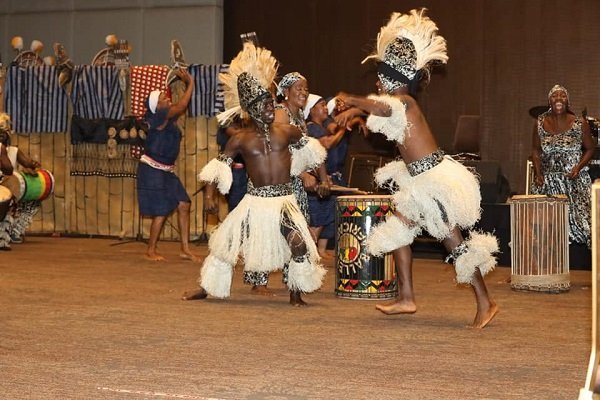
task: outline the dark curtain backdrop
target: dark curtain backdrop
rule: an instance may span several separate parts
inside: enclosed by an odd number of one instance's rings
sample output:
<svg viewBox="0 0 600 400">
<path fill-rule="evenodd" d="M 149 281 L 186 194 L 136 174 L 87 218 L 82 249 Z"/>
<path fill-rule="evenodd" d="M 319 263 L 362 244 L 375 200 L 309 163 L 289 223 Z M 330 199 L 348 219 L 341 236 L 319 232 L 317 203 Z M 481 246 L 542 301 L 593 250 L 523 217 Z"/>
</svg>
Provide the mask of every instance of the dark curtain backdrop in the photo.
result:
<svg viewBox="0 0 600 400">
<path fill-rule="evenodd" d="M 512 192 L 523 193 L 525 188 L 525 163 L 530 151 L 531 133 L 535 121 L 527 114 L 530 107 L 547 104 L 547 93 L 556 82 L 566 86 L 570 93 L 572 109 L 578 114 L 586 105 L 590 116 L 600 117 L 600 45 L 600 0 L 557 1 L 553 0 L 424 0 L 420 1 L 354 0 L 307 0 L 294 2 L 270 0 L 225 0 L 224 61 L 230 60 L 241 48 L 239 34 L 255 30 L 262 45 L 270 49 L 280 62 L 280 75 L 293 71 L 299 71 L 308 78 L 311 91 L 324 96 L 332 95 L 341 90 L 362 94 L 373 93 L 375 77 L 372 65 L 360 65 L 361 60 L 372 50 L 379 29 L 393 11 L 405 12 L 413 8 L 425 6 L 448 43 L 449 63 L 435 72 L 429 85 L 418 98 L 441 147 L 451 152 L 456 122 L 460 114 L 480 114 L 482 119 L 482 153 L 485 160 L 498 160 L 510 182 Z"/>
</svg>

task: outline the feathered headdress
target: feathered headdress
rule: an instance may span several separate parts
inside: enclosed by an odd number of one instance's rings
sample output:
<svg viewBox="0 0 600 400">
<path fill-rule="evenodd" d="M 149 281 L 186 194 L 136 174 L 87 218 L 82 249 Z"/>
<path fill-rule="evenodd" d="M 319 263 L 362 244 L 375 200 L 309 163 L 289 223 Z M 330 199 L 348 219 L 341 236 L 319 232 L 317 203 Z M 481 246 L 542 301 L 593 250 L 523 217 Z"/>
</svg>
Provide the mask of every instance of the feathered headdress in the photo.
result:
<svg viewBox="0 0 600 400">
<path fill-rule="evenodd" d="M 445 39 L 437 34 L 438 29 L 436 24 L 431 19 L 425 15 L 426 9 L 422 8 L 418 10 L 414 9 L 407 14 L 393 13 L 388 23 L 380 29 L 377 39 L 377 45 L 375 53 L 365 58 L 363 63 L 370 59 L 379 60 L 378 75 L 387 91 L 391 91 L 400 87 L 411 85 L 415 88 L 421 78 L 429 79 L 430 66 L 435 62 L 446 63 L 448 59 Z"/>
<path fill-rule="evenodd" d="M 225 111 L 217 115 L 219 124 L 225 125 L 238 115 L 245 117 L 250 107 L 260 100 L 271 95 L 269 90 L 273 84 L 274 79 L 277 73 L 278 63 L 276 59 L 271 55 L 271 51 L 260 47 L 255 47 L 253 43 L 249 42 L 245 42 L 242 51 L 231 61 L 228 72 L 219 74 L 219 79 L 223 85 L 225 106 Z"/>
</svg>

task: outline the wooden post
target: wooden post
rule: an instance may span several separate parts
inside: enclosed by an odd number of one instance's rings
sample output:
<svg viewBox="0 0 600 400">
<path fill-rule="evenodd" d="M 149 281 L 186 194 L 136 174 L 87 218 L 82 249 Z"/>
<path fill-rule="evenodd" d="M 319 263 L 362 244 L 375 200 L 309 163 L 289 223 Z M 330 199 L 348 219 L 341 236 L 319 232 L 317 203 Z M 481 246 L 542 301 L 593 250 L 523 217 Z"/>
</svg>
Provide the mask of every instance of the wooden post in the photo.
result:
<svg viewBox="0 0 600 400">
<path fill-rule="evenodd" d="M 1 60 L 0 61 L 0 112 L 5 112 L 4 103 L 5 78 L 7 70 L 5 66 L 3 66 Z"/>
<path fill-rule="evenodd" d="M 591 333 L 592 339 L 591 352 L 586 377 L 585 386 L 580 391 L 578 400 L 590 400 L 599 398 L 600 388 L 598 372 L 599 357 L 598 356 L 598 348 L 599 344 L 598 339 L 598 325 L 600 321 L 598 317 L 599 304 L 598 291 L 598 284 L 600 280 L 600 254 L 597 249 L 600 244 L 600 181 L 597 180 L 592 187 L 592 271 L 592 326 Z"/>
</svg>

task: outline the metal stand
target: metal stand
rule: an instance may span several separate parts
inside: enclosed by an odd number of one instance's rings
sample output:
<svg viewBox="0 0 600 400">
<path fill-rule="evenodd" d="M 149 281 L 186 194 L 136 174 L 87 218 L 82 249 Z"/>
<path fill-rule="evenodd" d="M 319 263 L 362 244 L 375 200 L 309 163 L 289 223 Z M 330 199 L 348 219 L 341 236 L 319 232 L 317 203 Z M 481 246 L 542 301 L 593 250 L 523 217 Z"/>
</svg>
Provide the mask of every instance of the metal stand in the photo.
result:
<svg viewBox="0 0 600 400">
<path fill-rule="evenodd" d="M 198 239 L 194 240 L 193 242 L 198 246 L 204 243 L 208 243 L 208 235 L 206 232 L 207 223 L 208 215 L 203 211 L 202 232 L 198 238 Z"/>
<path fill-rule="evenodd" d="M 142 223 L 142 215 L 138 215 L 138 232 L 135 237 L 135 238 L 127 240 L 122 240 L 121 238 L 118 242 L 110 244 L 110 246 L 115 246 L 136 242 L 140 242 L 146 244 L 149 242 L 143 238 Z"/>
<path fill-rule="evenodd" d="M 208 243 L 208 235 L 206 232 L 207 223 L 208 217 L 207 213 L 203 210 L 202 211 L 203 215 L 202 226 L 202 232 L 198 238 L 192 241 L 189 241 L 194 243 L 198 246 L 204 243 Z M 204 189 L 206 185 L 202 184 L 199 189 L 196 190 L 192 195 L 192 197 L 196 196 L 199 193 L 204 190 Z"/>
</svg>

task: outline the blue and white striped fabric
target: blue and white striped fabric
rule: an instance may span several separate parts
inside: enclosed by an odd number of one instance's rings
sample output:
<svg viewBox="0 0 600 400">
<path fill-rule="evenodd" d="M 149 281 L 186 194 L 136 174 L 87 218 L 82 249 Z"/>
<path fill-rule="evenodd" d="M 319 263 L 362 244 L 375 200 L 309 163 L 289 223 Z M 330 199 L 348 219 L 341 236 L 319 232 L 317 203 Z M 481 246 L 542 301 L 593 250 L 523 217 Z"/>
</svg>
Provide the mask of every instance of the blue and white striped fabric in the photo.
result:
<svg viewBox="0 0 600 400">
<path fill-rule="evenodd" d="M 188 113 L 189 117 L 204 116 L 212 117 L 220 112 L 224 111 L 224 98 L 222 86 L 218 79 L 219 74 L 227 72 L 229 68 L 229 64 L 213 65 L 199 65 L 195 64 L 188 67 L 188 71 L 192 77 L 195 86 L 193 95 L 188 108 Z"/>
<path fill-rule="evenodd" d="M 67 118 L 68 112 L 67 103 L 68 99 L 64 90 L 58 83 L 58 76 L 55 66 L 43 66 L 22 67 L 12 66 L 8 69 L 6 80 L 5 102 L 6 110 L 11 116 L 14 131 L 18 133 L 45 132 L 65 132 L 67 128 Z"/>
<path fill-rule="evenodd" d="M 123 119 L 124 102 L 122 93 L 120 89 L 118 78 L 119 73 L 117 68 L 113 66 L 101 66 L 77 65 L 74 71 L 73 85 L 71 97 L 73 104 L 73 110 L 74 114 L 86 119 L 98 119 L 102 118 L 115 119 Z"/>
</svg>

